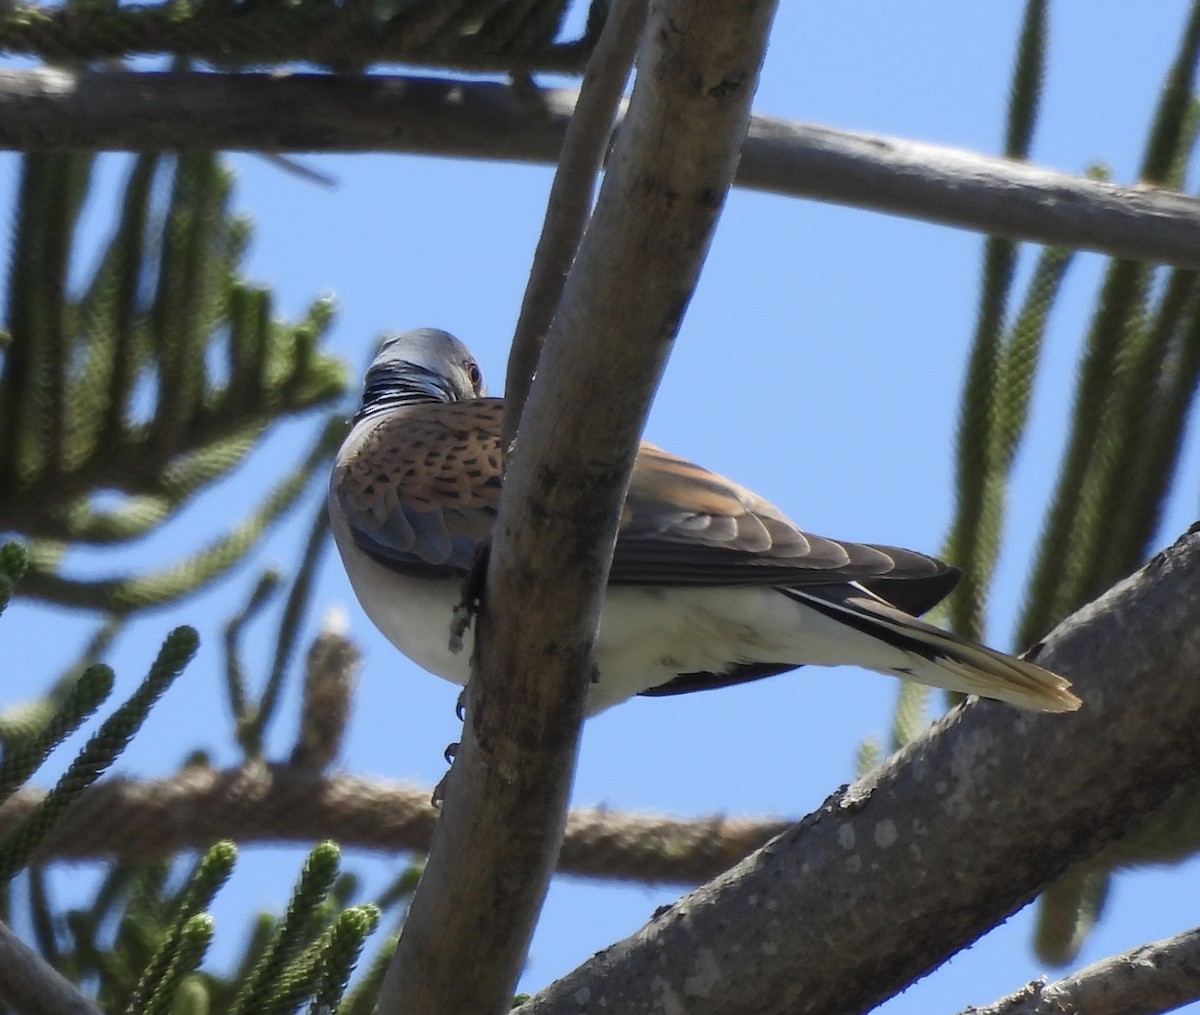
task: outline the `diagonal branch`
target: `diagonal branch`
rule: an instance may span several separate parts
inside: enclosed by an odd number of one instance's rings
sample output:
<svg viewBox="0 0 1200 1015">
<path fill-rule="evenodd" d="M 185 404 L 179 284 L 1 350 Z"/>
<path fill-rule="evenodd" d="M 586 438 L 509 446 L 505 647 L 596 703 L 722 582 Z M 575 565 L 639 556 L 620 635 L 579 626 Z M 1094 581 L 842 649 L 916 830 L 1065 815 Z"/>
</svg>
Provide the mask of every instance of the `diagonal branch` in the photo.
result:
<svg viewBox="0 0 1200 1015">
<path fill-rule="evenodd" d="M 561 840 L 591 666 L 590 654 L 619 515 L 644 420 L 670 345 L 697 278 L 744 139 L 774 5 L 770 0 L 715 5 L 699 0 L 659 0 L 650 10 L 629 112 L 614 148 L 593 217 L 572 268 L 522 420 L 522 442 L 507 474 L 477 638 L 479 653 L 468 694 L 467 719 L 430 855 L 382 990 L 381 1012 L 499 1013 L 507 1008 Z"/>
<path fill-rule="evenodd" d="M 642 930 L 593 959 L 521 1007 L 523 1015 L 588 1011 L 657 1012 L 670 1008 L 750 1014 L 863 1012 L 895 993 L 1017 910 L 1062 872 L 1123 834 L 1200 770 L 1200 683 L 1187 677 L 1200 669 L 1200 531 L 1194 532 L 1058 627 L 1040 649 L 1038 661 L 1072 678 L 1086 704 L 1070 717 L 1034 715 L 979 701 L 951 713 L 921 738 L 725 875 L 686 897 Z M 592 1006 L 580 1009 L 579 996 L 590 996 Z"/>
<path fill-rule="evenodd" d="M 384 151 L 540 163 L 556 162 L 577 93 L 545 90 L 536 111 L 509 87 L 495 83 L 373 75 L 369 76 L 95 72 L 44 68 L 31 71 L 0 70 L 0 148 L 29 151 L 92 149 L 197 149 L 263 151 Z M 967 151 L 758 116 L 753 118 L 736 179 L 739 186 L 892 213 L 1009 238 L 1200 269 L 1200 200 L 1154 188 L 1118 186 Z"/>
<path fill-rule="evenodd" d="M 0 1002 L 23 1015 L 100 1015 L 99 1011 L 67 980 L 34 951 L 20 941 L 6 925 L 0 922 Z"/>
<path fill-rule="evenodd" d="M 1154 1015 L 1171 1011 L 1200 998 L 1200 929 L 1194 929 L 1172 937 L 1146 944 L 1092 964 L 1071 975 L 1049 984 L 1042 981 L 1031 982 L 1020 990 L 990 1005 L 968 1008 L 961 1015 L 1062 1015 L 1073 1011 L 1093 1015 Z"/>
<path fill-rule="evenodd" d="M 512 444 L 541 349 L 559 303 L 569 270 L 586 226 L 597 181 L 620 108 L 622 95 L 633 66 L 646 18 L 647 0 L 620 0 L 612 7 L 588 65 L 575 108 L 565 131 L 557 169 L 547 203 L 547 210 L 514 334 L 506 378 L 504 430 L 501 445 L 506 453 Z"/>
</svg>

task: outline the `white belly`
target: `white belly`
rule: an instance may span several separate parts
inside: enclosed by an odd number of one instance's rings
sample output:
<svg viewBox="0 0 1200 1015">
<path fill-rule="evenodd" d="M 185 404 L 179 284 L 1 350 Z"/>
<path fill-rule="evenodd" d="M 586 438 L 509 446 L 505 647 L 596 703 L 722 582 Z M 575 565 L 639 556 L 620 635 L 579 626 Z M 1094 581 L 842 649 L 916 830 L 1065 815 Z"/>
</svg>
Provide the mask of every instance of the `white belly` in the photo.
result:
<svg viewBox="0 0 1200 1015">
<path fill-rule="evenodd" d="M 681 674 L 726 674 L 745 664 L 770 664 L 777 667 L 853 665 L 952 690 L 982 694 L 1029 708 L 1071 707 L 1069 698 L 1047 706 L 1047 681 L 1058 680 L 1033 667 L 962 642 L 894 611 L 840 605 L 834 597 L 824 605 L 808 606 L 801 598 L 770 587 L 616 587 L 608 589 L 593 654 L 598 676 L 589 693 L 588 714 L 595 714 L 639 692 L 666 684 Z M 473 635 L 465 631 L 460 652 L 450 651 L 450 621 L 461 599 L 461 579 L 436 580 L 405 577 L 380 566 L 354 547 L 346 522 L 334 513 L 334 535 L 353 586 L 363 608 L 375 625 L 399 650 L 428 671 L 463 686 L 468 681 Z M 845 623 L 830 614 L 831 608 L 846 617 Z"/>
<path fill-rule="evenodd" d="M 608 590 L 593 654 L 599 678 L 589 693 L 588 713 L 593 715 L 645 689 L 661 685 L 682 673 L 726 673 L 737 664 L 755 662 L 835 664 L 844 660 L 845 646 L 835 647 L 845 629 L 769 588 L 670 588 L 622 586 Z M 461 581 L 454 578 L 436 580 L 408 577 L 388 570 L 347 545 L 349 533 L 334 531 L 355 593 L 370 620 L 399 650 L 423 668 L 458 685 L 467 684 L 474 633 L 465 632 L 460 652 L 449 650 L 451 615 L 461 598 Z"/>
<path fill-rule="evenodd" d="M 452 612 L 461 599 L 462 583 L 458 578 L 432 579 L 409 577 L 392 571 L 374 562 L 353 545 L 352 537 L 335 523 L 334 536 L 352 586 L 363 610 L 374 625 L 406 656 L 431 673 L 465 687 L 470 675 L 470 662 L 473 633 L 468 631 L 464 636 L 462 652 L 451 652 L 449 648 Z"/>
</svg>

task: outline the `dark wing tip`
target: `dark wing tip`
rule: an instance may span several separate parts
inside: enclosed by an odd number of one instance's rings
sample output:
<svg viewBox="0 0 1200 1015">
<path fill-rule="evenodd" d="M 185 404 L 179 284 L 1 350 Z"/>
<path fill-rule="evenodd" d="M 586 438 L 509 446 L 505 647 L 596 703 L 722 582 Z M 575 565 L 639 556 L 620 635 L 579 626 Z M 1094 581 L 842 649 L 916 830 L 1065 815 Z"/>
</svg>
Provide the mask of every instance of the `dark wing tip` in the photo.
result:
<svg viewBox="0 0 1200 1015">
<path fill-rule="evenodd" d="M 962 577 L 962 571 L 933 557 L 900 548 L 881 546 L 876 548 L 885 552 L 895 560 L 894 569 L 882 575 L 859 579 L 860 584 L 892 605 L 914 616 L 923 614 L 945 599 L 958 585 Z"/>
</svg>

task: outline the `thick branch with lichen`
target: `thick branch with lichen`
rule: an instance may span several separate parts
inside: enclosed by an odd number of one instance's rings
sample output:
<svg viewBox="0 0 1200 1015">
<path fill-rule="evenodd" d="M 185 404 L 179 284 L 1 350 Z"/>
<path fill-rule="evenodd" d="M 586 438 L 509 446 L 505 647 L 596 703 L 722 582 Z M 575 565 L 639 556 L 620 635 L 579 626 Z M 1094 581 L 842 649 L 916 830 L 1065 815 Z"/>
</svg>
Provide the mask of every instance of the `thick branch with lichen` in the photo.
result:
<svg viewBox="0 0 1200 1015">
<path fill-rule="evenodd" d="M 581 990 L 626 1013 L 659 1011 L 668 992 L 682 1008 L 694 1003 L 727 1013 L 866 1012 L 1024 905 L 1056 876 L 1128 831 L 1200 766 L 1200 683 L 1179 678 L 1200 666 L 1200 638 L 1193 619 L 1200 600 L 1200 533 L 1189 533 L 1140 571 L 1067 619 L 1044 641 L 1036 660 L 1073 678 L 1086 706 L 1069 717 L 1032 715 L 982 701 L 954 711 L 885 764 L 829 798 L 822 808 L 710 885 L 685 898 L 646 927 L 554 984 L 521 1010 L 529 1015 L 574 1011 Z"/>
</svg>

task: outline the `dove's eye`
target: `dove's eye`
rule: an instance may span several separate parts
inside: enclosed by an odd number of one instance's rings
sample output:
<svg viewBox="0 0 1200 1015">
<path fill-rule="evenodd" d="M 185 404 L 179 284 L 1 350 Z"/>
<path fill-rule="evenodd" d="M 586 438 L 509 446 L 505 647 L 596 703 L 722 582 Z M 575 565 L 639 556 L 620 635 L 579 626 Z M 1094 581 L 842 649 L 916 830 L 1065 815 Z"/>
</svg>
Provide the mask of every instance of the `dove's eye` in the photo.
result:
<svg viewBox="0 0 1200 1015">
<path fill-rule="evenodd" d="M 474 388 L 479 388 L 482 382 L 482 373 L 478 365 L 473 361 L 468 361 L 465 365 L 465 367 L 469 381 Z"/>
</svg>

